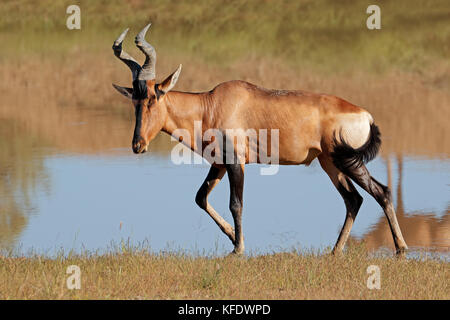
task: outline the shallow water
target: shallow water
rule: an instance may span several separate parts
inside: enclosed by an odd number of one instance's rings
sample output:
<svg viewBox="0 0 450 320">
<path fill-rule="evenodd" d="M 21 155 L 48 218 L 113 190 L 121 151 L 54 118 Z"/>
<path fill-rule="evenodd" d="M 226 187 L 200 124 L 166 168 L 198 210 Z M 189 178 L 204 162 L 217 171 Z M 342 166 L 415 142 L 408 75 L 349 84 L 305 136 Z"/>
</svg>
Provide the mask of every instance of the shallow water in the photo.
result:
<svg viewBox="0 0 450 320">
<path fill-rule="evenodd" d="M 161 141 L 150 145 L 150 152 L 142 155 L 133 155 L 130 147 L 121 141 L 118 148 L 108 147 L 95 153 L 65 150 L 61 147 L 48 146 L 25 128 L 14 124 L 9 119 L 3 119 L 0 140 L 2 144 L 0 179 L 0 244 L 2 248 L 13 249 L 23 254 L 33 251 L 52 255 L 61 250 L 79 252 L 86 249 L 90 251 L 105 250 L 114 243 L 128 242 L 133 245 L 147 243 L 154 251 L 167 250 L 180 250 L 204 253 L 226 253 L 232 249 L 232 245 L 206 213 L 196 206 L 194 199 L 197 190 L 208 172 L 208 165 L 176 165 L 171 162 L 166 146 Z M 245 179 L 243 222 L 246 250 L 252 253 L 276 252 L 297 248 L 321 250 L 334 245 L 345 216 L 345 207 L 342 199 L 316 161 L 309 166 L 282 166 L 275 176 L 262 176 L 257 165 L 247 166 Z M 391 185 L 398 217 L 405 239 L 414 254 L 423 250 L 435 252 L 446 260 L 449 256 L 450 238 L 449 192 L 450 162 L 448 158 L 420 158 L 412 156 L 393 155 L 385 159 L 379 157 L 368 165 L 371 174 L 383 183 Z M 370 196 L 360 189 L 364 201 L 351 233 L 353 241 L 364 240 L 370 250 L 393 249 L 392 237 L 382 210 Z M 226 176 L 209 197 L 210 202 L 227 221 L 233 221 L 228 209 L 229 185 Z M 121 130 L 131 139 L 132 127 L 124 124 Z M 84 126 L 88 121 L 76 125 Z"/>
</svg>

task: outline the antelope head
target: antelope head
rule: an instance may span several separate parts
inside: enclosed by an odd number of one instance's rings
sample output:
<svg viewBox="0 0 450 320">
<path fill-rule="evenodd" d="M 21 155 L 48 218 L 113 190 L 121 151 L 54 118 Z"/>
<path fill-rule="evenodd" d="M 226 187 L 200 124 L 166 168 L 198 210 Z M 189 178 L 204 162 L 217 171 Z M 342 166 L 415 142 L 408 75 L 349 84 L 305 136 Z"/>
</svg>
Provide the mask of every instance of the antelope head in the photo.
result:
<svg viewBox="0 0 450 320">
<path fill-rule="evenodd" d="M 113 45 L 114 54 L 130 68 L 132 75 L 132 88 L 127 87 L 123 87 L 113 84 L 114 88 L 118 90 L 124 96 L 132 100 L 135 111 L 136 120 L 134 133 L 132 141 L 132 151 L 137 154 L 147 151 L 149 143 L 163 127 L 167 114 L 167 109 L 164 102 L 166 95 L 175 85 L 181 71 L 181 66 L 161 83 L 156 83 L 155 76 L 156 54 L 154 47 L 145 41 L 145 35 L 151 24 L 148 24 L 135 38 L 135 44 L 145 55 L 145 61 L 142 66 L 134 59 L 122 49 L 122 43 L 129 29 L 126 29 L 115 41 Z"/>
</svg>

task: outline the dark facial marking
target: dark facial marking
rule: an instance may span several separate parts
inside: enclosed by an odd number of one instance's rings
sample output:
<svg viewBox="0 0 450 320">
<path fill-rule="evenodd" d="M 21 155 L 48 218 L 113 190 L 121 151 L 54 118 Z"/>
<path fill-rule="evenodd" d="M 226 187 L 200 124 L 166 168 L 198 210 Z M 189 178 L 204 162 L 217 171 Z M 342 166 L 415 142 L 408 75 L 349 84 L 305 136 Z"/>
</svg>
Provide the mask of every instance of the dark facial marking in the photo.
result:
<svg viewBox="0 0 450 320">
<path fill-rule="evenodd" d="M 142 104 L 140 103 L 138 103 L 135 108 L 136 123 L 134 135 L 134 139 L 136 139 L 140 138 L 140 135 L 139 135 L 142 123 Z"/>
<path fill-rule="evenodd" d="M 149 97 L 148 96 L 147 84 L 145 80 L 134 80 L 133 83 L 133 92 L 132 99 L 137 100 L 145 99 Z"/>
</svg>

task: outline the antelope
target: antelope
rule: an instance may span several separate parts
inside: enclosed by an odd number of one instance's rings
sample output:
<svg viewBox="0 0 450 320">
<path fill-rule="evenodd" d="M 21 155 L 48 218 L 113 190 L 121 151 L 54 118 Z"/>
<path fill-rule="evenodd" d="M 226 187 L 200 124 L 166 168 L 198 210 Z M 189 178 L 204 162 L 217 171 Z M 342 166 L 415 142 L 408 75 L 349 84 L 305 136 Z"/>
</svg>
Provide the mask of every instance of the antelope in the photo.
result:
<svg viewBox="0 0 450 320">
<path fill-rule="evenodd" d="M 225 132 L 229 129 L 279 129 L 278 160 L 280 165 L 308 165 L 316 158 L 344 200 L 346 208 L 345 220 L 332 253 L 337 254 L 342 252 L 363 199 L 353 185 L 352 180 L 374 197 L 384 211 L 392 233 L 397 255 L 403 255 L 407 248 L 397 221 L 390 190 L 371 176 L 365 164 L 376 156 L 381 143 L 380 132 L 369 112 L 336 96 L 298 91 L 265 89 L 244 81 L 228 81 L 220 84 L 210 91 L 199 93 L 172 91 L 181 73 L 181 65 L 161 83 L 157 83 L 155 78 L 156 50 L 144 39 L 150 23 L 135 36 L 135 44 L 146 57 L 142 66 L 122 49 L 122 43 L 129 29 L 125 30 L 113 43 L 114 54 L 128 66 L 132 74 L 132 88 L 113 85 L 122 95 L 133 101 L 136 119 L 131 149 L 138 155 L 147 151 L 149 143 L 161 131 L 171 135 L 178 129 L 183 128 L 194 138 L 194 122 L 202 121 L 202 132 L 212 128 Z M 236 163 L 212 162 L 207 176 L 196 194 L 195 201 L 214 221 L 235 246 L 231 254 L 244 254 L 244 239 L 242 225 L 244 174 L 245 163 L 262 163 L 260 158 L 249 157 L 249 150 L 253 148 L 245 138 L 233 143 L 236 149 L 246 150 Z M 229 206 L 234 222 L 234 228 L 219 215 L 208 201 L 208 195 L 221 180 L 227 172 L 230 185 L 230 197 Z M 213 141 L 199 143 L 192 138 L 175 137 L 195 153 L 201 154 Z"/>
</svg>

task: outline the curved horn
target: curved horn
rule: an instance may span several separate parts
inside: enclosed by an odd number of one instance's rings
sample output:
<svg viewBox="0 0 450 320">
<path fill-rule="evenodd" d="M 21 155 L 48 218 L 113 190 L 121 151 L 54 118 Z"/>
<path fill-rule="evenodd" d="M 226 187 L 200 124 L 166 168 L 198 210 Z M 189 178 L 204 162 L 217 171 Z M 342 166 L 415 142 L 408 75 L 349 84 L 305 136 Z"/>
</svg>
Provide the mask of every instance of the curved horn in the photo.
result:
<svg viewBox="0 0 450 320">
<path fill-rule="evenodd" d="M 115 56 L 116 56 L 126 64 L 130 69 L 132 73 L 133 81 L 137 78 L 140 73 L 141 69 L 142 69 L 136 60 L 132 58 L 129 54 L 122 50 L 122 43 L 129 29 L 128 27 L 114 42 L 112 47 L 114 51 Z"/>
<path fill-rule="evenodd" d="M 145 37 L 147 31 L 151 25 L 150 23 L 140 32 L 139 32 L 135 39 L 135 43 L 138 48 L 145 54 L 146 58 L 145 62 L 142 66 L 142 69 L 138 76 L 139 80 L 151 80 L 155 79 L 156 52 L 153 46 L 146 42 Z"/>
</svg>

